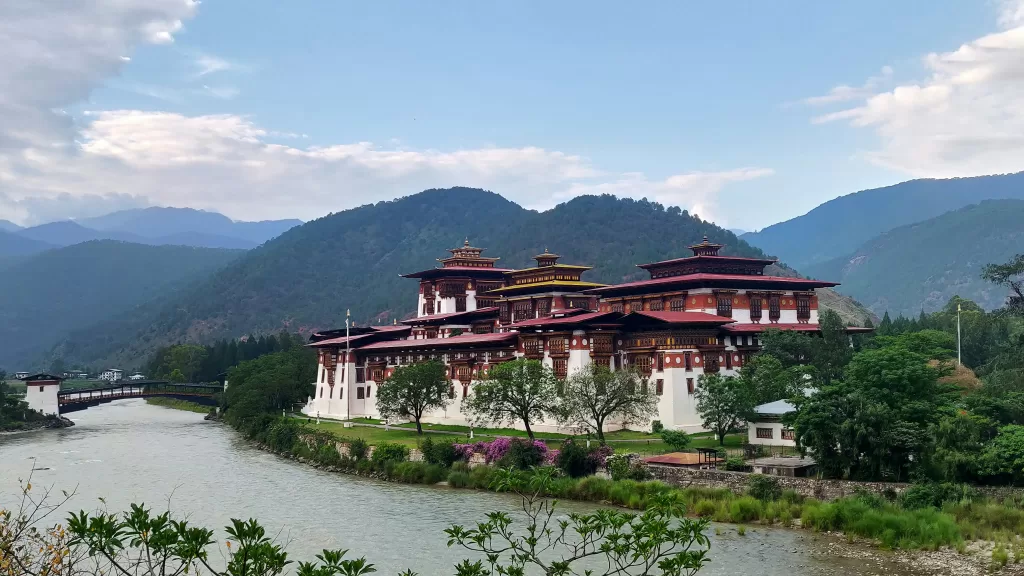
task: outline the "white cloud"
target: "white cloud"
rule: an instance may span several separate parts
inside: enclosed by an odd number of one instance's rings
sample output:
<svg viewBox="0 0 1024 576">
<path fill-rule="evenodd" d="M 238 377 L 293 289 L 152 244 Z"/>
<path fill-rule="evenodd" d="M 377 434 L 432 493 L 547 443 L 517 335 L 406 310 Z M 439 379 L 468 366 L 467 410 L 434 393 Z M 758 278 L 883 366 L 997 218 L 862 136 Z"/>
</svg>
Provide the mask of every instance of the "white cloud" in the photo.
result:
<svg viewBox="0 0 1024 576">
<path fill-rule="evenodd" d="M 863 99 L 874 94 L 884 85 L 891 81 L 893 70 L 890 66 L 884 66 L 878 75 L 868 78 L 862 86 L 854 87 L 843 85 L 836 86 L 825 95 L 806 98 L 802 101 L 807 104 L 816 106 Z"/>
<path fill-rule="evenodd" d="M 917 82 L 903 84 L 885 91 L 867 90 L 859 105 L 820 115 L 812 120 L 817 123 L 848 121 L 853 127 L 873 129 L 879 138 L 879 148 L 862 153 L 871 162 L 918 177 L 953 177 L 1024 171 L 1024 0 L 1002 1 L 999 22 L 1007 29 L 975 39 L 950 52 L 928 54 L 921 60 L 930 76 Z M 830 96 L 822 96 L 815 103 L 824 103 Z"/>
<path fill-rule="evenodd" d="M 447 151 L 382 148 L 367 142 L 321 147 L 295 147 L 270 142 L 278 133 L 265 130 L 250 120 L 236 115 L 187 116 L 171 113 L 132 111 L 92 112 L 81 134 L 78 155 L 55 164 L 48 155 L 19 161 L 20 178 L 11 183 L 16 194 L 50 198 L 80 190 L 102 191 L 104 195 L 135 195 L 157 205 L 175 205 L 218 210 L 240 219 L 262 219 L 289 216 L 312 218 L 329 212 L 409 194 L 425 188 L 464 185 L 493 189 L 530 208 L 547 208 L 562 200 L 584 193 L 614 193 L 622 196 L 643 197 L 692 210 L 707 218 L 713 212 L 717 192 L 727 184 L 771 175 L 771 170 L 753 168 L 732 171 L 682 174 L 654 181 L 640 174 L 616 174 L 599 170 L 583 157 L 534 147 L 472 149 Z"/>
<path fill-rule="evenodd" d="M 311 218 L 333 211 L 413 193 L 426 188 L 459 185 L 490 188 L 527 207 L 546 208 L 577 194 L 608 192 L 681 206 L 707 217 L 715 212 L 717 192 L 731 183 L 765 177 L 772 171 L 760 168 L 678 174 L 661 179 L 638 174 L 607 171 L 575 154 L 535 147 L 490 147 L 452 150 L 406 149 L 398 142 L 382 146 L 363 141 L 324 146 L 298 145 L 309 137 L 264 128 L 250 118 L 232 114 L 191 116 L 168 112 L 100 110 L 75 119 L 58 111 L 85 100 L 93 89 L 116 76 L 134 47 L 142 43 L 168 43 L 197 8 L 194 0 L 91 0 L 88 4 L 58 0 L 7 0 L 0 2 L 0 43 L 6 50 L 0 62 L 0 216 L 26 224 L 147 204 L 213 209 L 241 219 L 294 217 Z M 196 56 L 197 78 L 238 67 L 215 56 Z M 188 89 L 165 90 L 130 84 L 121 87 L 175 103 Z M 235 96 L 234 88 L 209 82 L 197 84 L 195 91 L 226 99 Z"/>
</svg>

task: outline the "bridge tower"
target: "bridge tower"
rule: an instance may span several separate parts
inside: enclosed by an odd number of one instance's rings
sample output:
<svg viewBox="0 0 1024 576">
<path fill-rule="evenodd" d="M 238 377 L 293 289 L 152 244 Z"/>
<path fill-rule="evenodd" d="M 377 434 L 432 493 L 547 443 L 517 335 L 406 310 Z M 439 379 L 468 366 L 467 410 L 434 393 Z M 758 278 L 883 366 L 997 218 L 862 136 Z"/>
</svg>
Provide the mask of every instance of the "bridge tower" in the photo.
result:
<svg viewBox="0 0 1024 576">
<path fill-rule="evenodd" d="M 30 408 L 45 415 L 59 415 L 59 408 L 58 395 L 62 378 L 51 374 L 39 373 L 21 379 L 26 385 L 26 400 Z"/>
</svg>

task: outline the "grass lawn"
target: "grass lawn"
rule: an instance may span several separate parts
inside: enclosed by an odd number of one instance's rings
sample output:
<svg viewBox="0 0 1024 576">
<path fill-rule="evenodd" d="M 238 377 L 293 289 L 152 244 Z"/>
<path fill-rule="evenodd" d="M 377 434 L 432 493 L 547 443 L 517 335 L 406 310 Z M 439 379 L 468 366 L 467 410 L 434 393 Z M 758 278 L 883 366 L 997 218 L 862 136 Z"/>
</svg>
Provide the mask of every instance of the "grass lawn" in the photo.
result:
<svg viewBox="0 0 1024 576">
<path fill-rule="evenodd" d="M 331 432 L 340 437 L 355 438 L 362 438 L 372 445 L 381 442 L 396 442 L 412 447 L 417 446 L 422 437 L 416 434 L 414 423 L 392 426 L 390 430 L 357 425 L 345 429 L 343 422 L 322 420 L 318 426 L 314 421 L 310 423 L 313 427 Z M 632 452 L 647 455 L 664 454 L 672 449 L 657 436 L 637 431 L 622 430 L 606 434 L 607 443 L 620 453 Z M 690 448 L 706 448 L 719 447 L 717 440 L 710 433 L 693 434 Z M 474 435 L 484 434 L 519 437 L 527 437 L 524 431 L 509 429 L 486 429 L 474 428 Z M 453 432 L 468 433 L 469 427 L 450 425 L 424 425 L 424 434 L 435 432 Z M 551 448 L 557 448 L 568 435 L 548 433 L 537 433 L 537 438 L 545 442 Z M 740 448 L 743 442 L 744 434 L 734 434 L 726 437 L 725 448 Z M 435 434 L 435 438 L 455 439 L 460 442 L 467 442 L 466 436 L 456 436 L 449 434 Z M 357 424 L 379 424 L 380 420 L 357 418 L 352 421 Z M 475 440 L 483 440 L 487 439 L 476 436 Z M 592 444 L 596 444 L 596 439 L 592 438 Z"/>
</svg>

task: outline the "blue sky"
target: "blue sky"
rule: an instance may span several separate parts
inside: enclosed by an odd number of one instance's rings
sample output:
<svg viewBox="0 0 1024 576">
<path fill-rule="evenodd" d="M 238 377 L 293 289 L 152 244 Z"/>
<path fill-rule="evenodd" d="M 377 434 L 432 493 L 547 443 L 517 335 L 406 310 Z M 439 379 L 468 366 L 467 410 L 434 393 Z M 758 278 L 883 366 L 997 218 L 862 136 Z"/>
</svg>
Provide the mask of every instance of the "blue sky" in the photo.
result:
<svg viewBox="0 0 1024 576">
<path fill-rule="evenodd" d="M 1002 138 L 1020 136 L 1015 85 L 1007 83 L 1019 47 L 1016 34 L 999 41 L 1009 55 L 996 61 L 1005 75 L 964 88 L 947 66 L 960 47 L 1019 30 L 1020 2 L 993 1 L 625 3 L 619 2 L 416 3 L 412 2 L 215 1 L 155 0 L 130 12 L 133 0 L 110 2 L 106 26 L 126 25 L 123 41 L 101 46 L 106 57 L 60 106 L 77 172 L 48 175 L 39 165 L 9 169 L 23 183 L 6 192 L 13 219 L 26 222 L 57 216 L 56 205 L 84 213 L 134 205 L 184 205 L 217 210 L 236 218 L 311 217 L 369 202 L 453 184 L 487 187 L 528 207 L 542 209 L 580 193 L 610 192 L 682 205 L 727 226 L 753 230 L 798 215 L 838 195 L 918 177 L 948 177 L 1024 169 L 1023 156 L 982 150 L 950 162 L 949 149 L 931 150 L 935 142 L 978 140 L 977 127 L 952 130 L 978 102 L 998 98 L 1001 117 L 983 118 Z M 903 94 L 945 94 L 941 107 L 930 97 L 908 102 Z M 974 60 L 977 69 L 992 69 L 991 62 Z"/>
</svg>

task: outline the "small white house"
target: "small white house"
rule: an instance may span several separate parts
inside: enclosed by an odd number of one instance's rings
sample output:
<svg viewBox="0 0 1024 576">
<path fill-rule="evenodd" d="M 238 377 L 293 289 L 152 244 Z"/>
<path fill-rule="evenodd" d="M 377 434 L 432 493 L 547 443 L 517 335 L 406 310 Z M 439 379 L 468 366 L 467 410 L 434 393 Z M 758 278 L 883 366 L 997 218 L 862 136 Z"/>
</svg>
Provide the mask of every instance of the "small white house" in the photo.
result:
<svg viewBox="0 0 1024 576">
<path fill-rule="evenodd" d="M 99 379 L 114 382 L 120 381 L 123 377 L 123 371 L 119 369 L 108 369 L 100 374 Z"/>
<path fill-rule="evenodd" d="M 793 430 L 785 427 L 782 422 L 783 415 L 794 411 L 795 407 L 786 400 L 779 400 L 764 404 L 754 408 L 755 416 L 748 424 L 748 444 L 755 445 L 796 447 L 795 434 Z"/>
<path fill-rule="evenodd" d="M 144 380 L 145 376 L 140 373 L 134 373 L 128 378 L 133 381 Z"/>
<path fill-rule="evenodd" d="M 29 372 L 15 372 L 14 376 L 15 378 L 20 380 L 25 378 L 29 376 Z"/>
</svg>

